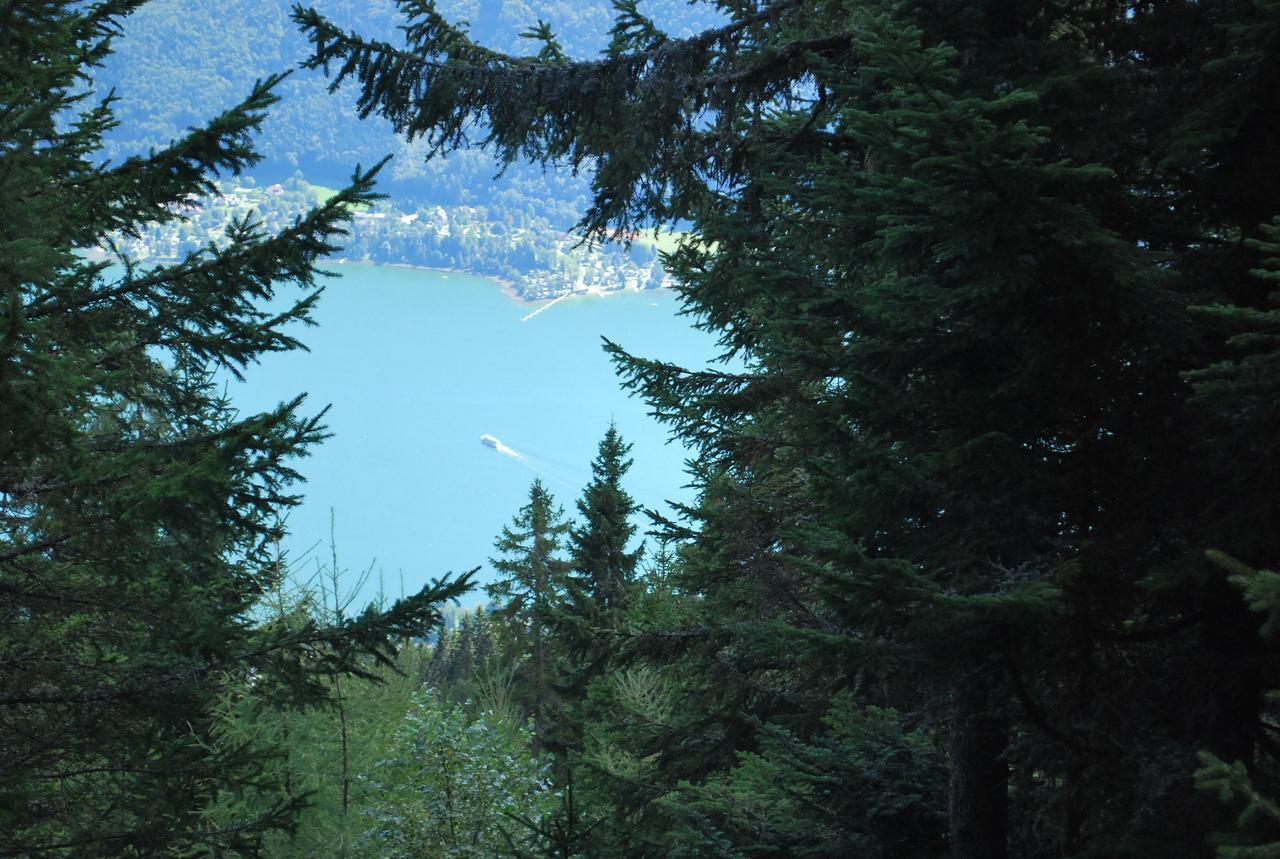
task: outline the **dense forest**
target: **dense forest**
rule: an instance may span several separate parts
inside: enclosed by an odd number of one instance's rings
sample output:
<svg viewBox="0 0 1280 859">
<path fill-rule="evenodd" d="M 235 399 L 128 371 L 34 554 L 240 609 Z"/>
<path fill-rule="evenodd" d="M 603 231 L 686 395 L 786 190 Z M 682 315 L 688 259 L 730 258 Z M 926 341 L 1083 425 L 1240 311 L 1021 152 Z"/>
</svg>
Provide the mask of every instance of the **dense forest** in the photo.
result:
<svg viewBox="0 0 1280 859">
<path fill-rule="evenodd" d="M 599 11 L 484 1 L 475 10 L 415 0 L 279 12 L 267 28 L 248 4 L 221 6 L 214 22 L 158 0 L 12 0 L 0 6 L 0 799 L 0 855 L 31 856 L 728 857 L 1256 857 L 1280 855 L 1280 494 L 1280 164 L 1280 1 L 1022 3 L 1017 0 L 714 0 L 690 15 L 616 0 L 601 36 Z M 279 546 L 309 450 L 324 441 L 323 411 L 296 397 L 261 415 L 235 412 L 214 375 L 252 373 L 260 356 L 303 347 L 325 258 L 337 255 L 386 170 L 411 170 L 427 186 L 447 161 L 573 187 L 578 236 L 625 243 L 649 227 L 688 228 L 662 260 L 689 315 L 720 339 L 725 365 L 696 371 L 605 342 L 625 385 L 690 448 L 695 499 L 669 518 L 640 510 L 626 489 L 635 464 L 620 430 L 610 426 L 570 511 L 538 480 L 493 544 L 485 610 L 446 609 L 474 585 L 474 573 L 443 576 L 415 594 L 358 607 L 336 544 L 316 577 L 300 579 Z M 234 216 L 221 240 L 153 265 L 130 256 L 128 242 L 259 165 L 258 135 L 294 96 L 397 148 L 396 168 L 332 141 L 283 138 L 307 159 L 363 161 L 348 182 L 291 220 Z M 158 90 L 127 110 L 193 128 L 136 155 L 103 82 L 147 63 L 127 16 L 152 9 L 174 28 L 242 28 L 243 67 L 300 39 L 304 69 L 247 82 L 238 96 L 186 103 Z"/>
</svg>

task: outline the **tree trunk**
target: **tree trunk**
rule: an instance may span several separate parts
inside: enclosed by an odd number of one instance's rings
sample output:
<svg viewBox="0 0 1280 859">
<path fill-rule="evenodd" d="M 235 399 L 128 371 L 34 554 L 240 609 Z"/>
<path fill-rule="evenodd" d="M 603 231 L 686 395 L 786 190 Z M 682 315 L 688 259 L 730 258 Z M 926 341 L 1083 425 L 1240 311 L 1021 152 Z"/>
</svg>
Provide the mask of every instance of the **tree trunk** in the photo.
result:
<svg viewBox="0 0 1280 859">
<path fill-rule="evenodd" d="M 993 712 L 985 691 L 968 689 L 958 693 L 950 735 L 949 821 L 952 859 L 1005 859 L 1008 855 L 1008 768 L 1004 758 L 1008 739 L 1008 719 L 1002 714 Z"/>
<path fill-rule="evenodd" d="M 541 751 L 546 731 L 546 715 L 545 710 L 547 695 L 547 687 L 545 657 L 540 618 L 535 616 L 532 630 L 535 667 L 535 683 L 533 707 L 534 733 L 532 747 L 535 755 Z"/>
</svg>

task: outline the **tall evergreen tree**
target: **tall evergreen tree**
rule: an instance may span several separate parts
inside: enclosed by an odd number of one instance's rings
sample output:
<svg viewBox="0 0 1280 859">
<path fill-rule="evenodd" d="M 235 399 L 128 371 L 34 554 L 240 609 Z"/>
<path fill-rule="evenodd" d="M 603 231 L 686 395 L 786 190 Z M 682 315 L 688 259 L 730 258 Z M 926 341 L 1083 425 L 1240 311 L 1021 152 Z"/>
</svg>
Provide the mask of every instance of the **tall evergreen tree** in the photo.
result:
<svg viewBox="0 0 1280 859">
<path fill-rule="evenodd" d="M 567 651 L 566 672 L 575 699 L 583 697 L 589 680 L 600 673 L 611 649 L 610 631 L 618 627 L 634 581 L 641 548 L 629 551 L 627 547 L 637 528 L 630 518 L 639 508 L 622 486 L 622 480 L 633 462 L 627 456 L 630 449 L 612 423 L 599 444 L 596 458 L 592 462 L 592 477 L 577 504 L 582 521 L 570 530 L 570 557 L 565 596 L 556 612 L 555 621 L 558 635 Z"/>
<path fill-rule="evenodd" d="M 572 581 L 577 594 L 586 601 L 585 609 L 609 624 L 625 607 L 642 551 L 638 548 L 628 552 L 628 546 L 638 529 L 630 519 L 640 509 L 621 484 L 634 461 L 627 457 L 632 446 L 625 443 L 612 422 L 598 446 L 597 455 L 591 465 L 592 477 L 577 504 L 582 520 L 570 533 Z"/>
<path fill-rule="evenodd" d="M 604 59 L 570 62 L 545 26 L 538 58 L 504 56 L 475 44 L 421 0 L 405 0 L 407 50 L 342 33 L 309 9 L 295 12 L 315 44 L 314 62 L 360 82 L 361 106 L 443 150 L 466 144 L 473 119 L 489 121 L 484 143 L 502 160 L 526 157 L 594 168 L 587 233 L 618 236 L 650 223 L 688 219 L 695 232 L 668 261 L 689 309 L 747 364 L 745 372 L 695 372 L 613 351 L 630 383 L 700 452 L 698 505 L 675 531 L 691 541 L 677 583 L 699 614 L 681 629 L 653 630 L 653 653 L 665 644 L 711 712 L 664 742 L 662 764 L 706 783 L 762 748 L 789 761 L 778 773 L 839 766 L 822 713 L 837 701 L 892 708 L 948 737 L 948 849 L 954 857 L 1203 855 L 1219 814 L 1192 789 L 1197 750 L 1245 761 L 1264 740 L 1262 680 L 1269 663 L 1245 603 L 1203 553 L 1216 545 L 1239 546 L 1244 564 L 1266 568 L 1280 552 L 1280 511 L 1274 503 L 1274 446 L 1261 441 L 1274 406 L 1252 398 L 1271 321 L 1250 270 L 1259 267 L 1261 228 L 1277 214 L 1280 166 L 1268 153 L 1280 130 L 1280 3 L 1037 4 L 796 0 L 719 3 L 730 23 L 686 39 L 670 39 L 626 2 Z M 688 825 L 730 855 L 777 855 L 787 843 L 742 830 L 731 810 L 708 807 Z M 1187 308 L 1224 306 L 1223 322 L 1255 327 L 1230 343 Z M 1195 391 L 1183 372 L 1208 367 L 1222 383 Z"/>
<path fill-rule="evenodd" d="M 383 612 L 370 611 L 328 626 L 307 619 L 265 620 L 257 605 L 281 575 L 267 548 L 280 537 L 279 519 L 292 503 L 293 462 L 325 436 L 319 417 L 302 414 L 300 396 L 262 414 L 238 415 L 213 383 L 214 371 L 238 375 L 265 354 L 300 347 L 287 326 L 306 323 L 319 296 L 316 261 L 336 248 L 352 208 L 372 200 L 373 171 L 356 173 L 352 185 L 274 236 L 248 216 L 229 225 L 225 240 L 171 264 L 145 269 L 120 251 L 114 239 L 174 218 L 190 197 L 216 194 L 213 177 L 240 172 L 258 161 L 250 142 L 271 103 L 278 76 L 259 83 L 245 101 L 155 152 L 116 164 L 98 163 L 93 154 L 112 121 L 111 98 L 92 101 L 91 72 L 140 0 L 18 0 L 0 6 L 0 448 L 0 852 L 7 855 L 149 856 L 256 850 L 264 832 L 290 828 L 300 799 L 286 796 L 244 819 L 217 826 L 203 812 L 225 792 L 272 791 L 268 744 L 228 742 L 218 712 L 227 690 L 248 685 L 281 707 L 322 701 L 334 672 L 364 673 L 368 659 L 389 660 L 393 638 L 412 634 L 435 620 L 435 601 L 459 592 L 464 582 L 430 587 Z M 264 310 L 277 297 L 291 298 L 281 310 Z"/>
<path fill-rule="evenodd" d="M 577 504 L 581 521 L 570 530 L 570 558 L 564 596 L 553 612 L 552 623 L 561 652 L 557 686 L 566 703 L 560 719 L 558 738 L 552 748 L 560 754 L 582 750 L 584 723 L 590 716 L 588 697 L 592 682 L 604 674 L 617 647 L 617 640 L 643 548 L 627 549 L 637 527 L 630 519 L 639 508 L 621 484 L 631 465 L 630 450 L 612 422 L 598 446 L 597 455 L 592 463 L 592 477 Z"/>
<path fill-rule="evenodd" d="M 539 479 L 530 486 L 529 501 L 503 529 L 494 546 L 499 556 L 490 560 L 499 577 L 484 589 L 497 604 L 493 614 L 507 629 L 505 659 L 520 661 L 516 673 L 518 701 L 533 719 L 535 741 L 540 745 L 548 735 L 548 723 L 555 711 L 554 677 L 556 650 L 549 628 L 550 618 L 563 597 L 567 564 L 560 556 L 561 541 L 571 527 L 563 519 L 563 511 Z"/>
</svg>

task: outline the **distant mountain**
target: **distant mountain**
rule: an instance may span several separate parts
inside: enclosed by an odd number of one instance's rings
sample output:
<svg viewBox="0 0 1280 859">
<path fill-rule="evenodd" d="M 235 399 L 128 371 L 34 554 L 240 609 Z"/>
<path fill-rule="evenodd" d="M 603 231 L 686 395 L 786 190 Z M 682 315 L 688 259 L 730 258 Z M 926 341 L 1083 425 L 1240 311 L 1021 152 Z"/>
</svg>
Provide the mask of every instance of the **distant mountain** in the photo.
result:
<svg viewBox="0 0 1280 859">
<path fill-rule="evenodd" d="M 154 0 L 129 19 L 116 51 L 95 79 L 99 93 L 114 88 L 121 99 L 116 108 L 121 125 L 109 137 L 106 154 L 114 159 L 160 144 L 240 100 L 255 79 L 295 66 L 306 54 L 306 43 L 289 20 L 290 0 Z M 547 173 L 540 168 L 515 164 L 495 181 L 496 166 L 487 155 L 474 151 L 452 153 L 447 159 L 424 164 L 421 147 L 396 138 L 382 119 L 358 120 L 350 91 L 331 94 L 321 73 L 298 70 L 279 89 L 284 100 L 273 109 L 258 147 L 266 157 L 258 171 L 259 179 L 276 180 L 299 174 L 322 184 L 339 184 L 357 163 L 368 165 L 391 152 L 396 156 L 383 175 L 382 188 L 407 204 L 482 205 L 533 210 L 562 229 L 573 223 L 586 204 L 586 180 Z M 614 14 L 608 2 L 573 0 L 444 0 L 439 7 L 455 21 L 469 21 L 471 32 L 480 42 L 508 52 L 527 53 L 534 47 L 517 35 L 540 19 L 551 22 L 568 53 L 592 57 L 604 47 Z M 401 19 L 392 0 L 314 0 L 317 8 L 336 22 L 370 35 L 396 40 Z M 641 6 L 660 23 L 674 23 L 669 31 L 678 36 L 715 23 L 714 13 L 675 0 L 658 0 Z"/>
</svg>

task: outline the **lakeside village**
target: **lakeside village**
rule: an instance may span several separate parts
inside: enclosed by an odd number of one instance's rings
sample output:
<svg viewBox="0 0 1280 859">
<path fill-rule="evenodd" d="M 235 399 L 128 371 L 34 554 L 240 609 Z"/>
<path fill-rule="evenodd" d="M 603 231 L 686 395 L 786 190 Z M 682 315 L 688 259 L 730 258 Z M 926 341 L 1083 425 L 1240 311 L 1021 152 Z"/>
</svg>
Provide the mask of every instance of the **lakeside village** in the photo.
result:
<svg viewBox="0 0 1280 859">
<path fill-rule="evenodd" d="M 670 284 L 651 237 L 638 237 L 629 249 L 615 243 L 591 248 L 576 246 L 578 238 L 519 210 L 505 210 L 495 206 L 424 206 L 413 211 L 402 211 L 386 200 L 354 214 L 350 236 L 343 241 L 342 260 L 462 271 L 500 280 L 525 301 L 542 301 L 576 293 L 598 293 L 659 288 Z M 174 211 L 179 217 L 164 224 L 154 224 L 136 238 L 120 237 L 119 248 L 139 262 L 173 261 L 201 247 L 225 242 L 224 229 L 229 222 L 251 214 L 273 233 L 283 229 L 308 208 L 327 199 L 334 191 L 295 177 L 283 183 L 260 186 L 251 178 L 241 177 L 233 182 L 220 183 L 218 197 L 191 200 Z"/>
</svg>

